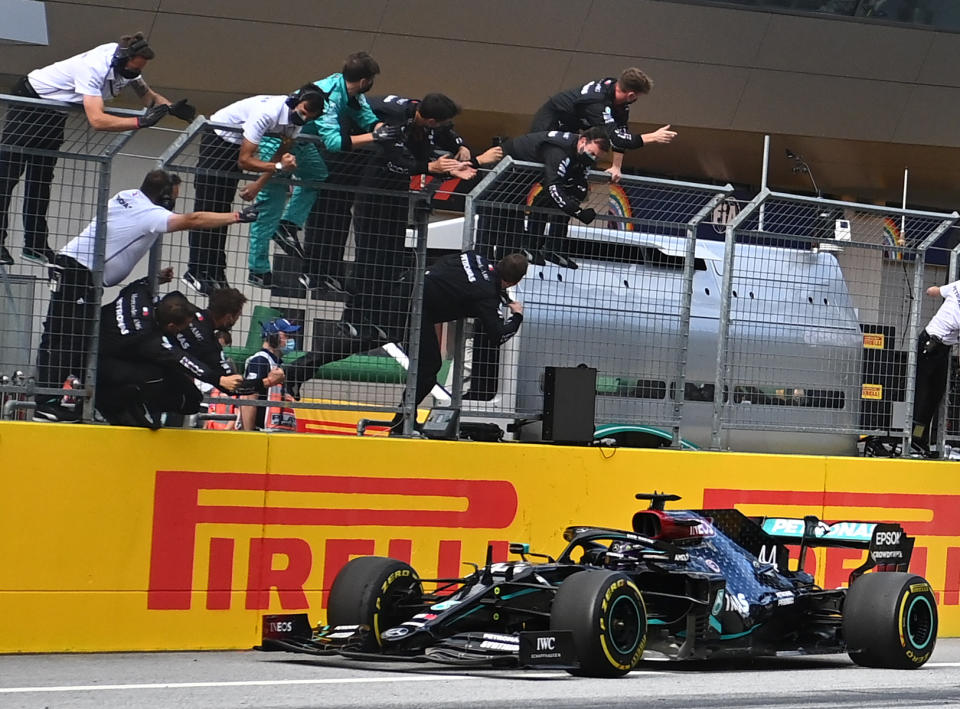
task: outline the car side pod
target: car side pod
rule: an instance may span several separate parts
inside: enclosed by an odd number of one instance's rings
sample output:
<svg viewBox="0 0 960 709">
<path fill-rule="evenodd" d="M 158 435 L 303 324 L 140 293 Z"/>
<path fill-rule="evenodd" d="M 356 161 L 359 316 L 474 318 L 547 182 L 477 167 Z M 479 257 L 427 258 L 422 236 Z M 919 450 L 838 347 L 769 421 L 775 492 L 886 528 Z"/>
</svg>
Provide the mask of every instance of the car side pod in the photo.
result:
<svg viewBox="0 0 960 709">
<path fill-rule="evenodd" d="M 938 627 L 938 615 L 936 603 L 931 586 L 923 577 L 911 573 L 883 571 L 864 574 L 855 579 L 847 592 L 842 609 L 842 630 L 849 656 L 859 666 L 896 669 L 917 669 L 928 661 L 935 647 Z"/>
</svg>

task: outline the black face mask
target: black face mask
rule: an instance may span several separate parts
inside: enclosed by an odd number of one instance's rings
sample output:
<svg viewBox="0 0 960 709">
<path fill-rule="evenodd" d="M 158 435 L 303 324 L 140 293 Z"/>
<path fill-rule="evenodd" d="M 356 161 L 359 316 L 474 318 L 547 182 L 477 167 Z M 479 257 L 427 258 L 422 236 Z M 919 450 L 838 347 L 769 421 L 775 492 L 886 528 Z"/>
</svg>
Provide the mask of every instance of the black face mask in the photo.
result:
<svg viewBox="0 0 960 709">
<path fill-rule="evenodd" d="M 586 167 L 592 167 L 596 164 L 597 156 L 585 151 L 579 154 L 579 162 Z"/>
<path fill-rule="evenodd" d="M 139 77 L 141 73 L 139 69 L 132 69 L 124 67 L 118 70 L 119 75 L 123 78 L 130 80 L 135 79 Z"/>
<path fill-rule="evenodd" d="M 292 125 L 299 126 L 303 126 L 307 121 L 306 117 L 305 117 L 297 111 L 290 111 L 290 120 Z"/>
<path fill-rule="evenodd" d="M 162 194 L 155 204 L 169 211 L 173 211 L 175 204 L 175 200 L 173 196 L 168 194 Z"/>
</svg>

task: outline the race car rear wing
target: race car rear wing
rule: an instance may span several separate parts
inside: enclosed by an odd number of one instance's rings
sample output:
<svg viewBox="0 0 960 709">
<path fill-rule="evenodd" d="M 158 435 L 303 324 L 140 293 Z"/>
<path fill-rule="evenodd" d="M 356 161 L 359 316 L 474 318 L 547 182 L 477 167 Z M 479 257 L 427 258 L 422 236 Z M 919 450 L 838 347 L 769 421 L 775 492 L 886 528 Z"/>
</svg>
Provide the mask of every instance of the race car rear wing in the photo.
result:
<svg viewBox="0 0 960 709">
<path fill-rule="evenodd" d="M 829 524 L 819 520 L 815 515 L 802 518 L 762 518 L 758 521 L 763 531 L 779 543 L 787 545 L 800 545 L 799 568 L 803 568 L 806 550 L 813 547 L 836 547 L 866 549 L 870 550 L 865 563 L 851 572 L 850 582 L 866 571 L 874 568 L 878 571 L 908 571 L 915 540 L 906 534 L 900 524 L 853 521 L 842 521 Z"/>
</svg>

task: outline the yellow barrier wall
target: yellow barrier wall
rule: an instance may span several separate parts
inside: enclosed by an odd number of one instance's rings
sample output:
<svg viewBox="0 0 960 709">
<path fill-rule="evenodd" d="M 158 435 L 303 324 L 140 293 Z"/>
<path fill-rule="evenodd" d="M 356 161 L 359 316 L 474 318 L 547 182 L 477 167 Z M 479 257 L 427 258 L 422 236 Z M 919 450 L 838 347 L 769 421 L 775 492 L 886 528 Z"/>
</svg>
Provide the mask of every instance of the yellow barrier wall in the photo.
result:
<svg viewBox="0 0 960 709">
<path fill-rule="evenodd" d="M 664 490 L 682 495 L 684 508 L 734 506 L 749 514 L 818 515 L 825 519 L 898 520 L 918 540 L 911 569 L 928 577 L 939 597 L 942 635 L 960 635 L 960 516 L 955 513 L 960 487 L 955 463 L 562 447 L 168 430 L 160 431 L 3 422 L 0 431 L 0 652 L 247 648 L 259 642 L 260 617 L 266 612 L 309 611 L 313 623 L 322 619 L 325 594 L 337 570 L 353 555 L 374 553 L 409 559 L 423 576 L 460 576 L 463 561 L 482 561 L 490 542 L 498 559 L 505 559 L 509 541 L 530 541 L 535 549 L 555 554 L 564 546 L 559 531 L 573 523 L 628 527 L 640 491 Z M 866 552 L 818 549 L 817 578 L 825 586 L 841 585 Z"/>
</svg>

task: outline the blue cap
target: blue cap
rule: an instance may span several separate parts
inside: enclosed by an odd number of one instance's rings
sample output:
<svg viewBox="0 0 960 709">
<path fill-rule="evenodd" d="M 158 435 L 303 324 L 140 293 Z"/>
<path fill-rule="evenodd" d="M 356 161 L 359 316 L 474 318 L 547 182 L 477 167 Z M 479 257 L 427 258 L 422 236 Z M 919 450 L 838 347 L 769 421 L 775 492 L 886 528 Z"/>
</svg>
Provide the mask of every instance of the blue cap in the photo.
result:
<svg viewBox="0 0 960 709">
<path fill-rule="evenodd" d="M 299 326 L 294 325 L 285 318 L 275 318 L 275 319 L 262 323 L 261 329 L 264 336 L 282 332 L 287 333 L 295 332 L 301 329 Z"/>
</svg>

